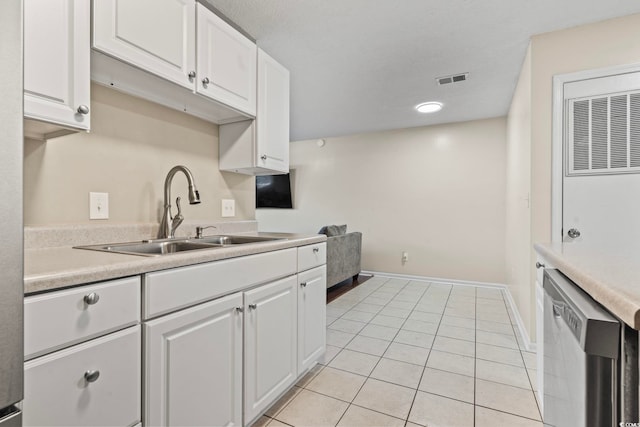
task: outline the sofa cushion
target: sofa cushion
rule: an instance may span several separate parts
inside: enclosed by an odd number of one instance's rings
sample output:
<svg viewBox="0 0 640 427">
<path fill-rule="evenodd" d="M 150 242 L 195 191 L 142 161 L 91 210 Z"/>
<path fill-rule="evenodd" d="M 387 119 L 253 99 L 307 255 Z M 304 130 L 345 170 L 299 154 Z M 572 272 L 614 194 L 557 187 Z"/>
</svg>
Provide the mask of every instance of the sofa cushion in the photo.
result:
<svg viewBox="0 0 640 427">
<path fill-rule="evenodd" d="M 347 227 L 346 223 L 345 225 L 331 225 L 327 227 L 327 237 L 338 236 L 346 234 Z"/>
<path fill-rule="evenodd" d="M 342 235 L 346 234 L 347 229 L 347 225 L 345 224 L 343 225 L 331 225 L 322 227 L 319 231 L 318 234 L 324 234 L 328 237 L 330 237 Z"/>
</svg>

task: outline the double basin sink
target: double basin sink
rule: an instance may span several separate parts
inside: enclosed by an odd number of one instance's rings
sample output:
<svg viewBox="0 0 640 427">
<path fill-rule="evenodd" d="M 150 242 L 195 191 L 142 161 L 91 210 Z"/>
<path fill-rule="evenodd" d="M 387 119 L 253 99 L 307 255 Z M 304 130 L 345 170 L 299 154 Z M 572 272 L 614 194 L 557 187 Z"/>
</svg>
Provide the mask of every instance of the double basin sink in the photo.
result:
<svg viewBox="0 0 640 427">
<path fill-rule="evenodd" d="M 244 244 L 268 242 L 278 240 L 283 240 L 283 238 L 256 236 L 246 236 L 216 235 L 198 238 L 170 239 L 147 240 L 136 242 L 109 244 L 78 246 L 75 248 L 94 250 L 108 252 L 146 256 L 156 256 L 172 254 L 197 250 L 209 249 Z"/>
</svg>

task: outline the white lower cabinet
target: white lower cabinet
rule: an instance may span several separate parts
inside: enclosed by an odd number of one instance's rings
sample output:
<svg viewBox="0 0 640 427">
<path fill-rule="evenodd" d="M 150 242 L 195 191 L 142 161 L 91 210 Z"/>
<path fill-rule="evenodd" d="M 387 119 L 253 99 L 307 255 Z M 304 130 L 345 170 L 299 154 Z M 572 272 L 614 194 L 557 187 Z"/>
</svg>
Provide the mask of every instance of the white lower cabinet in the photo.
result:
<svg viewBox="0 0 640 427">
<path fill-rule="evenodd" d="M 245 317 L 244 355 L 245 359 L 244 386 L 244 408 L 245 424 L 249 423 L 267 409 L 297 378 L 297 276 L 294 275 L 246 292 L 244 301 Z"/>
<path fill-rule="evenodd" d="M 132 327 L 25 362 L 24 381 L 23 426 L 128 426 L 140 423 L 141 393 L 140 383 L 141 373 L 141 338 L 140 325 Z"/>
<path fill-rule="evenodd" d="M 236 293 L 229 296 L 174 313 L 146 323 L 144 328 L 146 361 L 144 381 L 145 397 L 145 426 L 221 426 L 242 425 L 242 293 Z"/>
<path fill-rule="evenodd" d="M 536 349 L 537 357 L 536 361 L 537 375 L 537 391 L 539 404 L 542 412 L 544 404 L 544 300 L 543 277 L 545 268 L 556 268 L 538 254 L 536 265 L 536 282 L 535 286 L 536 300 Z"/>
<path fill-rule="evenodd" d="M 326 346 L 326 265 L 318 267 L 299 273 L 298 278 L 299 285 L 298 294 L 298 374 L 310 368 L 324 354 Z"/>
</svg>

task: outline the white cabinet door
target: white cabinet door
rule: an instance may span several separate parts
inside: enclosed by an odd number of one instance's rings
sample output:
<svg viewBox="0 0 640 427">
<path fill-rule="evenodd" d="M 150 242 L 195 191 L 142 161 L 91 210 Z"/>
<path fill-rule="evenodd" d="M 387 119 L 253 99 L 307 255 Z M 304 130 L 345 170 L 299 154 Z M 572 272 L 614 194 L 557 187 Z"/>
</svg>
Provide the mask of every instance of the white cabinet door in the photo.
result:
<svg viewBox="0 0 640 427">
<path fill-rule="evenodd" d="M 98 50 L 187 88 L 194 89 L 195 74 L 190 75 L 195 69 L 195 0 L 93 0 L 93 47 Z"/>
<path fill-rule="evenodd" d="M 203 6 L 197 4 L 197 92 L 216 100 L 252 116 L 256 116 L 256 73 L 257 49 L 254 43 Z"/>
<path fill-rule="evenodd" d="M 25 117 L 69 127 L 84 129 L 90 129 L 89 106 L 90 102 L 90 3 L 85 0 L 24 0 L 24 80 L 25 98 L 24 113 Z"/>
<path fill-rule="evenodd" d="M 258 48 L 257 107 L 256 119 L 221 125 L 219 135 L 219 166 L 220 170 L 252 175 L 264 175 L 278 173 L 285 173 L 289 171 L 289 72 L 281 65 L 263 51 Z"/>
<path fill-rule="evenodd" d="M 136 326 L 41 357 L 25 363 L 24 382 L 25 393 L 23 410 L 24 426 L 130 426 L 140 422 L 141 335 L 140 326 Z"/>
<path fill-rule="evenodd" d="M 296 360 L 297 346 L 296 342 L 297 334 L 297 277 L 296 275 L 259 287 L 245 293 L 245 356 L 245 376 L 244 381 L 245 391 L 244 412 L 246 424 L 250 422 L 272 404 L 276 398 L 290 386 L 297 377 L 297 364 Z"/>
<path fill-rule="evenodd" d="M 262 50 L 258 50 L 258 101 L 256 122 L 257 126 L 257 146 L 256 153 L 258 157 L 256 160 L 259 167 L 281 172 L 289 172 L 289 84 L 289 71 Z"/>
<path fill-rule="evenodd" d="M 242 424 L 242 296 L 239 292 L 229 296 L 145 323 L 145 354 L 146 359 L 144 387 L 145 393 L 145 426 L 226 426 Z"/>
<path fill-rule="evenodd" d="M 298 292 L 298 373 L 302 373 L 309 368 L 324 354 L 326 347 L 326 266 L 319 267 L 299 273 L 298 278 L 299 285 Z"/>
</svg>

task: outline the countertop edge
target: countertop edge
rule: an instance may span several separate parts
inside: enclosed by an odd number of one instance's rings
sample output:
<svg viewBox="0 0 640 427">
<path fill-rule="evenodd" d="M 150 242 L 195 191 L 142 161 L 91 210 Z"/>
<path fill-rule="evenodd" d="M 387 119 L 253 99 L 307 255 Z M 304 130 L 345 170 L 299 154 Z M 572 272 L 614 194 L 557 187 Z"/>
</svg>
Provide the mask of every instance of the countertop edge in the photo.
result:
<svg viewBox="0 0 640 427">
<path fill-rule="evenodd" d="M 536 243 L 533 248 L 552 264 L 554 268 L 559 270 L 568 277 L 595 300 L 629 326 L 636 330 L 640 330 L 640 306 L 632 301 L 624 290 L 619 289 L 618 285 L 600 277 L 597 271 L 593 271 L 582 265 L 577 265 L 569 259 L 564 254 L 560 253 L 553 248 L 551 244 Z"/>
<path fill-rule="evenodd" d="M 295 235 L 284 240 L 238 245 L 220 248 L 153 257 L 119 254 L 64 247 L 25 250 L 24 294 L 28 295 L 125 277 L 133 276 L 150 272 L 245 256 L 326 242 L 326 235 Z M 80 267 L 65 260 L 75 256 L 83 256 L 88 260 L 87 264 Z M 43 264 L 55 264 L 55 259 L 59 260 L 59 266 L 47 268 Z"/>
</svg>

